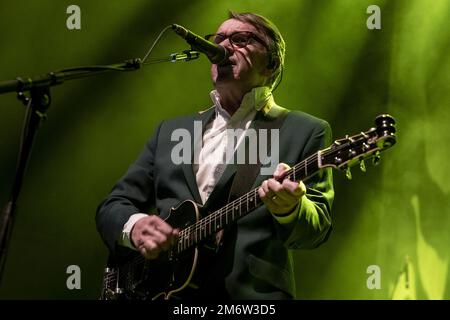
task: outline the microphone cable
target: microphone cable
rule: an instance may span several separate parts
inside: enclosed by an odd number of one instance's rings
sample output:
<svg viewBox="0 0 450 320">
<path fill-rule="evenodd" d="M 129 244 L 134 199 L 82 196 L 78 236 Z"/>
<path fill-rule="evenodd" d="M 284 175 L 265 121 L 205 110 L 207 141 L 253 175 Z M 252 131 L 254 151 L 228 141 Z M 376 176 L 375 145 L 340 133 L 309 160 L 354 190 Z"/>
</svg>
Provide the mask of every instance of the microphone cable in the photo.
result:
<svg viewBox="0 0 450 320">
<path fill-rule="evenodd" d="M 167 30 L 172 28 L 172 25 L 168 25 L 170 26 L 165 27 L 160 33 L 155 40 L 152 45 L 148 50 L 144 56 L 141 60 L 142 63 L 144 64 L 147 60 L 150 54 L 153 50 L 156 45 L 160 40 L 163 35 Z M 160 60 L 159 58 L 158 60 Z"/>
</svg>

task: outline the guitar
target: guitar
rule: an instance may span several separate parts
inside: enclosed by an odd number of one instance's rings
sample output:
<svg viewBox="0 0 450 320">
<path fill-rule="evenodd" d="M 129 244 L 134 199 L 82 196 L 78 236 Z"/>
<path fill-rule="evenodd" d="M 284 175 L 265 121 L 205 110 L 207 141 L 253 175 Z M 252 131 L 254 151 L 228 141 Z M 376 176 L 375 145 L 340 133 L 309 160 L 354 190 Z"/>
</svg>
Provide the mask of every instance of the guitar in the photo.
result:
<svg viewBox="0 0 450 320">
<path fill-rule="evenodd" d="M 171 226 L 180 230 L 177 243 L 167 252 L 155 260 L 147 260 L 137 252 L 128 260 L 105 269 L 101 299 L 105 300 L 122 299 L 169 299 L 175 297 L 187 288 L 195 288 L 196 284 L 192 281 L 197 268 L 200 252 L 203 252 L 206 242 L 210 239 L 219 231 L 231 225 L 263 204 L 259 196 L 256 188 L 204 217 L 201 216 L 201 206 L 190 200 L 183 201 L 176 207 L 171 209 L 170 213 L 165 221 Z M 287 171 L 284 177 L 294 181 L 304 180 L 312 176 L 320 170 L 329 167 L 345 171 L 347 178 L 351 179 L 350 168 L 356 164 L 360 164 L 361 170 L 365 171 L 364 160 L 371 158 L 376 165 L 379 161 L 381 152 L 393 146 L 396 142 L 395 120 L 389 115 L 379 115 L 375 120 L 376 127 L 352 136 L 337 140 L 327 148 L 316 152 Z"/>
</svg>

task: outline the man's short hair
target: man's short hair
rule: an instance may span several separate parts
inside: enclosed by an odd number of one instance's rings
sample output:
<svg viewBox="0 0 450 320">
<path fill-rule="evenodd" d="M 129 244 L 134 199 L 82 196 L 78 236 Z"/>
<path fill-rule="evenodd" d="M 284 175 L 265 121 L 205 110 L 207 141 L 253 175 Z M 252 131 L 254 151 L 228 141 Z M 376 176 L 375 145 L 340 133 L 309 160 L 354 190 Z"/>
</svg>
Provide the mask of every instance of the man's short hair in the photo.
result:
<svg viewBox="0 0 450 320">
<path fill-rule="evenodd" d="M 269 40 L 268 46 L 269 48 L 269 62 L 268 67 L 274 69 L 274 73 L 270 80 L 271 89 L 274 90 L 281 80 L 282 74 L 284 67 L 286 45 L 282 36 L 275 24 L 268 19 L 258 14 L 246 12 L 247 13 L 238 13 L 230 11 L 229 14 L 229 19 L 235 19 L 242 22 L 248 23 L 267 36 Z"/>
</svg>

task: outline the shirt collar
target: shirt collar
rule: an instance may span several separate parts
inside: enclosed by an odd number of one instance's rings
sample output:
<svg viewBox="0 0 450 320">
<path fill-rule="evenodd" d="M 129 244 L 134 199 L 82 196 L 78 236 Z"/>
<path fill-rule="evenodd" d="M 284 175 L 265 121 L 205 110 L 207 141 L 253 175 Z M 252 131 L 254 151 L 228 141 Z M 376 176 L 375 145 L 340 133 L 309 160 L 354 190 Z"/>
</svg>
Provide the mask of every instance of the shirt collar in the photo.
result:
<svg viewBox="0 0 450 320">
<path fill-rule="evenodd" d="M 244 115 L 249 113 L 255 110 L 258 111 L 262 110 L 266 114 L 275 103 L 270 88 L 266 86 L 262 87 L 257 87 L 246 93 L 243 98 L 240 106 L 234 114 L 232 118 L 239 117 L 240 119 L 240 115 Z M 220 97 L 219 93 L 215 90 L 210 92 L 210 96 L 213 102 L 216 112 L 222 114 L 226 119 L 230 119 L 231 117 L 227 111 L 221 106 L 220 101 Z"/>
</svg>

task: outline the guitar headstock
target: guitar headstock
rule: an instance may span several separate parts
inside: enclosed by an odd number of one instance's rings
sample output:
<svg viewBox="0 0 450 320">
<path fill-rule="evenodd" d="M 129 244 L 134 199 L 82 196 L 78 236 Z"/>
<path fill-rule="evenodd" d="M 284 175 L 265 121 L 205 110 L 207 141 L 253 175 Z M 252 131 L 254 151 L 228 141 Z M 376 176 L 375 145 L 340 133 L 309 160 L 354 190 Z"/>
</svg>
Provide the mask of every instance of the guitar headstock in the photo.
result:
<svg viewBox="0 0 450 320">
<path fill-rule="evenodd" d="M 320 151 L 319 164 L 320 167 L 333 167 L 347 171 L 347 177 L 351 180 L 351 175 L 349 168 L 360 162 L 361 171 L 365 171 L 364 159 L 373 158 L 374 165 L 378 163 L 380 159 L 380 152 L 392 147 L 396 142 L 396 138 L 395 119 L 391 116 L 387 114 L 383 114 L 376 117 L 375 121 L 376 127 L 370 129 L 355 135 L 337 140 L 327 149 Z"/>
</svg>

